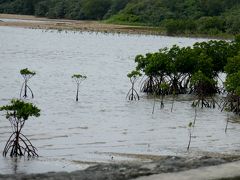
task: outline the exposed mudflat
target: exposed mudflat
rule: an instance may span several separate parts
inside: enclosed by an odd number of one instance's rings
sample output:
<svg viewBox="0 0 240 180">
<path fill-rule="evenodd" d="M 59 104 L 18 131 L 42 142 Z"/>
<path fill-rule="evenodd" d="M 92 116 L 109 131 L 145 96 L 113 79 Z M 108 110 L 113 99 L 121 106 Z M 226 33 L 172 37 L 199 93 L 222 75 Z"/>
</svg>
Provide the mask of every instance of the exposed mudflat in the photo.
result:
<svg viewBox="0 0 240 180">
<path fill-rule="evenodd" d="M 138 34 L 150 34 L 163 35 L 164 33 L 159 28 L 155 28 L 151 27 L 141 26 L 123 25 L 109 24 L 98 21 L 83 21 L 75 20 L 57 19 L 53 19 L 41 18 L 33 16 L 20 15 L 6 14 L 0 14 L 0 26 L 6 26 L 21 27 L 37 29 L 52 29 L 63 30 L 84 31 L 98 32 L 109 33 L 117 33 Z"/>
<path fill-rule="evenodd" d="M 190 157 L 188 158 L 172 156 L 166 156 L 162 157 L 158 156 L 152 156 L 148 157 L 149 162 L 142 163 L 138 162 L 133 163 L 127 162 L 129 163 L 100 163 L 90 167 L 84 170 L 71 172 L 51 172 L 39 174 L 22 174 L 4 175 L 0 175 L 1 180 L 9 179 L 7 180 L 23 179 L 27 180 L 36 179 L 63 180 L 67 179 L 90 180 L 122 180 L 133 179 L 142 176 L 147 176 L 155 174 L 163 173 L 176 172 L 208 166 L 217 165 L 224 163 L 235 161 L 240 159 L 240 157 L 236 156 L 214 155 L 216 156 L 203 156 L 196 158 Z"/>
</svg>

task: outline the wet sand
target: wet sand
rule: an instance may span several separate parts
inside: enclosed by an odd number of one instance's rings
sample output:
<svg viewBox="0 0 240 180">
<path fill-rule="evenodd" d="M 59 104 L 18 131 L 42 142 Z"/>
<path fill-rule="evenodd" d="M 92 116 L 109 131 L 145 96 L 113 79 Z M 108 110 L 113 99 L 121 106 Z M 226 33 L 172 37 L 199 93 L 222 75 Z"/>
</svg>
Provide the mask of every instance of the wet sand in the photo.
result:
<svg viewBox="0 0 240 180">
<path fill-rule="evenodd" d="M 193 170 L 189 172 L 196 171 L 194 176 L 199 176 L 198 179 L 208 179 L 212 178 L 211 173 L 205 173 L 205 176 L 200 176 L 201 172 L 208 172 L 209 167 L 201 169 L 202 167 L 211 166 L 217 166 L 215 167 L 210 167 L 210 169 L 218 169 L 217 165 L 225 163 L 239 160 L 240 156 L 220 155 L 203 156 L 192 158 L 194 157 L 187 157 L 165 156 L 151 156 L 147 157 L 140 155 L 142 159 L 143 158 L 148 158 L 149 162 L 142 163 L 138 162 L 126 163 L 100 163 L 96 165 L 90 167 L 84 170 L 76 171 L 68 173 L 69 172 L 53 172 L 38 174 L 24 174 L 4 175 L 0 175 L 0 180 L 6 180 L 23 179 L 27 180 L 34 179 L 58 180 L 65 179 L 92 180 L 122 180 L 133 179 L 144 176 L 138 180 L 149 179 L 149 180 L 156 179 L 160 179 L 157 177 L 163 177 L 167 179 L 181 174 L 181 178 L 183 179 L 187 178 L 190 174 L 186 174 L 187 170 L 200 168 L 197 170 Z M 226 166 L 225 170 L 226 174 L 220 174 L 224 177 L 229 177 L 229 169 L 231 171 L 232 167 L 237 163 L 239 164 L 239 162 L 234 163 Z M 175 173 L 183 170 L 183 173 Z M 155 174 L 161 174 L 159 175 L 153 175 Z"/>
<path fill-rule="evenodd" d="M 55 19 L 39 18 L 39 17 L 23 15 L 1 14 L 0 15 L 0 26 L 20 27 L 36 29 L 44 29 L 48 30 L 50 29 L 65 30 L 80 31 L 84 31 L 110 33 L 118 33 L 135 34 L 164 35 L 163 30 L 162 32 L 159 28 L 140 26 L 121 25 L 109 24 L 98 21 L 83 21 L 75 20 Z"/>
<path fill-rule="evenodd" d="M 224 164 L 214 166 L 204 167 L 199 168 L 180 172 L 172 173 L 164 173 L 156 175 L 147 176 L 138 178 L 135 180 L 194 180 L 204 180 L 208 179 L 215 180 L 227 180 L 227 179 L 231 180 L 236 179 L 234 180 L 239 180 L 240 178 L 240 171 L 239 173 L 240 167 L 240 161 L 236 161 L 238 162 L 235 162 Z"/>
</svg>

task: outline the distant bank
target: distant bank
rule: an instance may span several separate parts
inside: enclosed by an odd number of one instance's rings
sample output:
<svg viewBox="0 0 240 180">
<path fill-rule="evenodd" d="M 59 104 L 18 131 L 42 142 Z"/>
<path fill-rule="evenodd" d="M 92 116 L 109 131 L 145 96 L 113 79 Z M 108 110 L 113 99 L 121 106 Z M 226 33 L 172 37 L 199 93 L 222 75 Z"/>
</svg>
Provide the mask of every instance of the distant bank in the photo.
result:
<svg viewBox="0 0 240 180">
<path fill-rule="evenodd" d="M 168 35 L 164 28 L 159 27 L 141 26 L 127 25 L 115 24 L 106 23 L 102 21 L 96 21 L 78 20 L 56 19 L 51 19 L 26 15 L 4 14 L 0 14 L 0 26 L 21 27 L 25 28 L 50 30 L 52 29 L 62 31 L 64 30 L 79 31 L 100 32 L 105 33 L 117 33 L 132 34 L 155 35 Z M 191 37 L 201 37 L 210 38 L 229 39 L 234 37 L 230 35 L 228 36 L 213 36 L 197 34 L 184 34 L 176 36 Z"/>
<path fill-rule="evenodd" d="M 39 18 L 34 16 L 24 15 L 2 14 L 0 14 L 0 26 L 5 26 L 20 27 L 38 29 L 47 29 L 45 30 L 53 29 L 60 30 L 85 31 L 89 31 L 107 33 L 117 33 L 136 34 L 161 35 L 165 35 L 164 31 L 163 31 L 158 28 L 157 28 L 142 26 L 122 25 L 110 24 L 99 21 L 87 21 L 75 20 L 57 19 Z"/>
</svg>

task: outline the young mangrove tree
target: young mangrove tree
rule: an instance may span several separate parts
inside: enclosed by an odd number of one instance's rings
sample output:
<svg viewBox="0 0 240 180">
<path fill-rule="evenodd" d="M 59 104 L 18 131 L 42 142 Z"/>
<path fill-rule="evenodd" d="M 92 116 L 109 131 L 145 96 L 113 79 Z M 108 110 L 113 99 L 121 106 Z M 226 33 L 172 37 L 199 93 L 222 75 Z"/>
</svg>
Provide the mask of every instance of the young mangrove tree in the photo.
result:
<svg viewBox="0 0 240 180">
<path fill-rule="evenodd" d="M 29 89 L 31 93 L 33 99 L 34 97 L 34 96 L 33 92 L 29 86 L 28 87 L 28 83 L 29 79 L 33 77 L 36 73 L 32 71 L 28 70 L 28 68 L 27 68 L 20 70 L 20 73 L 24 79 L 24 81 L 21 88 L 20 95 L 20 99 L 22 96 L 22 90 L 23 92 L 23 98 L 27 98 L 28 97 L 27 94 L 27 90 Z"/>
<path fill-rule="evenodd" d="M 0 107 L 0 111 L 5 111 L 6 113 L 5 117 L 8 119 L 11 125 L 13 131 L 7 142 L 3 151 L 3 156 L 5 156 L 9 153 L 11 157 L 23 156 L 28 155 L 26 156 L 30 157 L 38 156 L 36 149 L 32 144 L 28 138 L 23 134 L 22 135 L 22 130 L 25 124 L 25 123 L 29 118 L 29 117 L 33 116 L 37 117 L 40 116 L 40 110 L 35 106 L 31 103 L 27 103 L 21 100 L 13 100 L 15 99 L 11 100 L 11 104 L 4 106 Z"/>
<path fill-rule="evenodd" d="M 77 85 L 76 97 L 76 101 L 78 101 L 79 89 L 81 82 L 83 82 L 87 77 L 87 76 L 79 74 L 75 74 L 72 76 L 72 80 L 73 78 Z"/>
<path fill-rule="evenodd" d="M 131 87 L 127 94 L 126 98 L 131 101 L 135 100 L 139 100 L 140 98 L 137 92 L 134 87 L 135 83 L 136 83 L 137 79 L 138 76 L 142 76 L 141 75 L 139 71 L 133 71 L 127 75 L 130 80 L 131 84 Z"/>
</svg>

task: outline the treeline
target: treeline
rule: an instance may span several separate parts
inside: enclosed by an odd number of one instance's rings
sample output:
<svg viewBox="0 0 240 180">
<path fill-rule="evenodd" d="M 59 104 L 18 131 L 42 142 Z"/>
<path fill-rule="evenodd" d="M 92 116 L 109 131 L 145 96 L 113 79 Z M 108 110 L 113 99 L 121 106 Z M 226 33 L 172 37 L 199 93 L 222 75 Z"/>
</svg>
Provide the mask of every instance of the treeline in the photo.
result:
<svg viewBox="0 0 240 180">
<path fill-rule="evenodd" d="M 240 114 L 240 84 L 239 80 L 240 76 L 240 36 L 237 36 L 233 42 L 219 41 L 213 41 L 196 43 L 191 47 L 179 47 L 175 45 L 173 47 L 160 49 L 159 52 L 151 53 L 144 55 L 137 55 L 135 59 L 136 67 L 128 76 L 135 77 L 144 75 L 145 78 L 142 82 L 141 87 L 141 91 L 150 94 L 163 96 L 167 95 L 190 94 L 196 95 L 196 99 L 193 103 L 193 106 L 213 108 L 217 105 L 222 108 Z M 215 96 L 217 93 L 222 94 L 226 94 L 227 91 L 227 96 L 223 99 L 222 104 L 216 100 Z M 227 77 L 223 87 L 219 86 L 219 81 L 223 81 L 219 75 L 221 73 L 226 73 Z"/>
<path fill-rule="evenodd" d="M 155 26 L 162 26 L 166 28 L 167 33 L 171 35 L 178 34 L 188 34 L 192 33 L 205 34 L 222 34 L 220 33 L 236 34 L 240 33 L 240 0 L 134 0 L 129 2 L 125 8 L 116 15 L 111 18 L 112 22 L 129 22 L 138 24 L 145 24 Z"/>
<path fill-rule="evenodd" d="M 130 0 L 0 0 L 0 13 L 4 13 L 21 14 L 41 16 L 51 18 L 63 18 L 79 20 L 86 20 L 84 19 L 93 20 L 100 20 L 108 18 L 114 14 L 118 13 L 122 9 L 123 9 Z"/>
<path fill-rule="evenodd" d="M 64 18 L 82 20 L 80 19 L 99 20 L 106 19 L 108 22 L 117 23 L 157 26 L 165 27 L 168 34 L 200 33 L 201 34 L 220 34 L 224 33 L 231 34 L 236 34 L 240 33 L 240 0 L 0 0 L 0 13 L 10 13 L 42 16 L 50 18 Z"/>
</svg>

